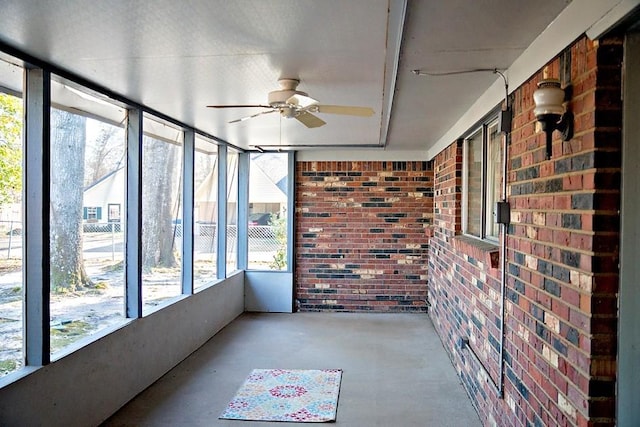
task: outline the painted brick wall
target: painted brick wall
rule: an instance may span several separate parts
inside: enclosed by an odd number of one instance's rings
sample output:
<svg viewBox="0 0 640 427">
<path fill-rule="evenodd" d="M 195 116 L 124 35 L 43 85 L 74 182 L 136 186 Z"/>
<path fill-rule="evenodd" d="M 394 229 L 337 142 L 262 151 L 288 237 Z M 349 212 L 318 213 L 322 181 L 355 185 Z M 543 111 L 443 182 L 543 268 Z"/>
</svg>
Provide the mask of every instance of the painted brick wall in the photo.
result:
<svg viewBox="0 0 640 427">
<path fill-rule="evenodd" d="M 598 42 L 581 38 L 570 47 L 570 77 L 572 96 L 569 107 L 575 114 L 575 137 L 566 143 L 554 132 L 552 160 L 545 160 L 545 138 L 534 119 L 532 95 L 542 77 L 559 77 L 561 60 L 557 58 L 515 91 L 513 101 L 514 112 L 508 163 L 508 197 L 512 209 L 506 250 L 507 262 L 505 311 L 504 398 L 498 396 L 490 380 L 499 381 L 499 372 L 500 270 L 492 260 L 497 247 L 459 236 L 460 221 L 462 151 L 457 141 L 434 158 L 434 231 L 430 242 L 429 285 L 430 315 L 485 425 L 520 426 L 613 426 L 615 422 L 616 295 L 618 284 L 618 262 L 621 137 L 621 77 L 622 40 L 612 37 Z M 461 338 L 468 338 L 478 358 L 462 345 Z M 485 372 L 478 361 L 488 368 Z"/>
<path fill-rule="evenodd" d="M 296 167 L 296 236 L 295 295 L 298 311 L 426 311 L 428 242 L 425 230 L 430 226 L 433 214 L 433 173 L 430 163 L 409 161 L 398 162 L 347 161 L 343 162 L 297 162 Z"/>
</svg>

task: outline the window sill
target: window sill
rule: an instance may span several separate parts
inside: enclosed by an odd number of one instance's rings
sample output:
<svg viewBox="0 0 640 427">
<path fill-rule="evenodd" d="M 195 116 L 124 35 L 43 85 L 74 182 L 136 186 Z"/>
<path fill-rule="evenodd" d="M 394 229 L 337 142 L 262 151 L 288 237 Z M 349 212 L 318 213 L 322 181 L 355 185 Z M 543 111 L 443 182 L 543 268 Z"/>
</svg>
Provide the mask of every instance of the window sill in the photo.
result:
<svg viewBox="0 0 640 427">
<path fill-rule="evenodd" d="M 453 246 L 456 251 L 464 254 L 471 258 L 488 266 L 496 270 L 499 266 L 500 253 L 499 246 L 495 243 L 469 236 L 460 235 L 453 237 L 452 242 Z"/>
</svg>

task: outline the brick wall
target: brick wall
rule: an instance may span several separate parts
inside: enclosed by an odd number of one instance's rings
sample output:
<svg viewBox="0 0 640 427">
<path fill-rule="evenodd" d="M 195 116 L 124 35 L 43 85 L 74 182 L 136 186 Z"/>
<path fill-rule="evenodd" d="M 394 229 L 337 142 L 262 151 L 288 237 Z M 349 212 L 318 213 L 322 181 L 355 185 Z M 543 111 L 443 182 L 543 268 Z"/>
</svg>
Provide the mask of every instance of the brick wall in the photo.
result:
<svg viewBox="0 0 640 427">
<path fill-rule="evenodd" d="M 298 311 L 426 311 L 427 288 L 426 284 L 428 244 L 425 229 L 430 226 L 433 213 L 433 172 L 429 162 L 404 161 L 400 162 L 347 161 L 343 162 L 297 162 L 296 167 L 296 228 L 295 295 Z"/>
<path fill-rule="evenodd" d="M 599 42 L 580 39 L 570 47 L 570 78 L 572 97 L 568 107 L 575 113 L 575 137 L 565 143 L 554 133 L 552 160 L 545 160 L 545 135 L 537 130 L 532 95 L 537 83 L 546 74 L 550 77 L 560 77 L 560 59 L 555 59 L 514 92 L 514 113 L 508 162 L 508 194 L 512 210 L 506 249 L 507 265 L 505 301 L 504 398 L 500 398 L 490 383 L 499 381 L 500 272 L 500 263 L 491 262 L 498 247 L 460 236 L 460 217 L 462 152 L 458 141 L 434 158 L 434 227 L 429 259 L 430 315 L 484 423 L 508 426 L 611 426 L 615 424 L 616 296 L 618 281 L 618 262 L 621 136 L 620 68 L 622 57 L 622 40 L 613 37 Z M 462 343 L 461 338 L 468 338 L 477 358 Z"/>
</svg>

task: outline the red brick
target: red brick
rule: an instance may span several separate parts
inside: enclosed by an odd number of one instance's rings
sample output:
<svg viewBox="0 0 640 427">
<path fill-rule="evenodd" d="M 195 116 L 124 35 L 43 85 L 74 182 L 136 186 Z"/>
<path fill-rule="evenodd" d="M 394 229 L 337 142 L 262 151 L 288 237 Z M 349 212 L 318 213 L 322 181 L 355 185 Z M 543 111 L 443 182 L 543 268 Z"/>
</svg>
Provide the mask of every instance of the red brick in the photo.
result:
<svg viewBox="0 0 640 427">
<path fill-rule="evenodd" d="M 452 144 L 434 159 L 436 197 L 432 200 L 441 211 L 434 214 L 434 229 L 430 256 L 439 255 L 429 263 L 430 299 L 435 303 L 429 313 L 456 367 L 471 385 L 469 392 L 485 425 L 494 419 L 498 425 L 525 426 L 541 422 L 547 425 L 613 425 L 615 421 L 614 405 L 600 397 L 588 396 L 594 375 L 615 376 L 616 333 L 617 251 L 620 199 L 620 130 L 621 106 L 615 96 L 620 93 L 619 65 L 622 59 L 621 41 L 613 38 L 596 42 L 581 38 L 571 46 L 571 79 L 574 93 L 569 105 L 575 116 L 575 136 L 569 141 L 561 141 L 558 133 L 554 133 L 552 161 L 545 160 L 544 134 L 535 132 L 532 95 L 544 71 L 553 77 L 559 76 L 560 62 L 557 57 L 514 92 L 514 117 L 507 165 L 519 167 L 508 171 L 511 210 L 519 219 L 511 224 L 507 244 L 509 262 L 505 346 L 511 357 L 508 369 L 513 369 L 504 387 L 517 408 L 515 412 L 488 389 L 483 395 L 478 390 L 487 390 L 487 383 L 477 383 L 478 364 L 469 362 L 465 352 L 457 349 L 456 342 L 469 324 L 457 325 L 455 319 L 475 317 L 484 323 L 483 327 L 472 326 L 481 342 L 487 342 L 489 331 L 495 331 L 499 304 L 488 307 L 482 302 L 499 287 L 499 270 L 468 263 L 464 253 L 478 260 L 484 259 L 476 247 L 451 251 L 451 240 L 460 229 L 461 180 L 454 175 L 461 170 L 460 144 Z M 513 195 L 522 171 L 531 166 L 538 166 L 538 177 L 526 179 L 535 186 L 535 192 Z M 499 355 L 491 353 L 483 360 L 492 376 L 496 374 Z M 558 405 L 558 393 L 562 393 L 575 411 Z M 593 207 L 586 199 L 574 196 L 593 193 Z M 545 221 L 534 221 L 535 214 L 544 213 Z M 456 207 L 445 208 L 455 196 Z M 562 181 L 559 189 L 555 179 Z"/>
</svg>

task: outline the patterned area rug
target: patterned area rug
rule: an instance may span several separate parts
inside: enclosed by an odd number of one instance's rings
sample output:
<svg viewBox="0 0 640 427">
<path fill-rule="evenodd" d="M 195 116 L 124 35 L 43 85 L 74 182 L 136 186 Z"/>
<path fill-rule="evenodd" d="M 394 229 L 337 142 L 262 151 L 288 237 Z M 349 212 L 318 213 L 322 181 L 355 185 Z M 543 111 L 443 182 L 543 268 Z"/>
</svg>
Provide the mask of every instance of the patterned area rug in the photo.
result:
<svg viewBox="0 0 640 427">
<path fill-rule="evenodd" d="M 271 369 L 255 369 L 251 373 L 228 406 L 219 418 L 226 419 L 264 421 L 315 422 L 328 422 L 335 421 L 342 371 L 337 369 L 323 370 L 293 370 Z"/>
</svg>

